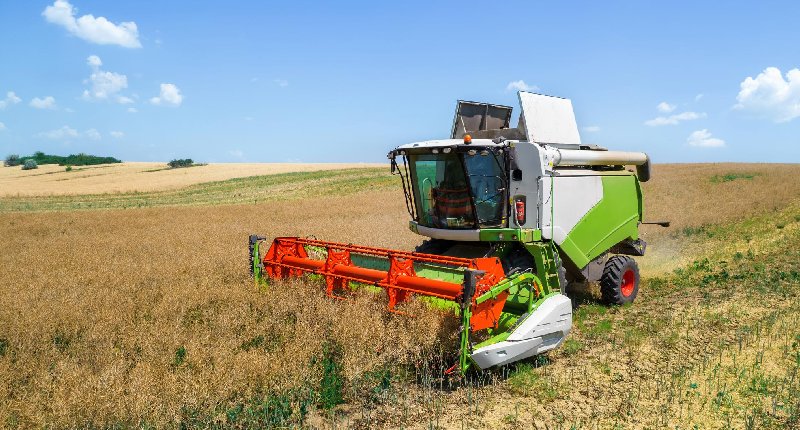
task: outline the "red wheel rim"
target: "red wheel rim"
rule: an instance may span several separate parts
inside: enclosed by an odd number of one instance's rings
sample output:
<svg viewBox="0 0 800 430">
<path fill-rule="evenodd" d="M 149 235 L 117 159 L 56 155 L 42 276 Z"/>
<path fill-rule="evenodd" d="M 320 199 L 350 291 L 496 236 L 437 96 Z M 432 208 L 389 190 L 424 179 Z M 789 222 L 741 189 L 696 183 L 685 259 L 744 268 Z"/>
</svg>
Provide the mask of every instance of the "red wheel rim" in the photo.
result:
<svg viewBox="0 0 800 430">
<path fill-rule="evenodd" d="M 620 288 L 621 292 L 624 297 L 630 297 L 634 291 L 635 281 L 635 276 L 634 271 L 629 269 L 623 275 L 622 283 Z"/>
</svg>

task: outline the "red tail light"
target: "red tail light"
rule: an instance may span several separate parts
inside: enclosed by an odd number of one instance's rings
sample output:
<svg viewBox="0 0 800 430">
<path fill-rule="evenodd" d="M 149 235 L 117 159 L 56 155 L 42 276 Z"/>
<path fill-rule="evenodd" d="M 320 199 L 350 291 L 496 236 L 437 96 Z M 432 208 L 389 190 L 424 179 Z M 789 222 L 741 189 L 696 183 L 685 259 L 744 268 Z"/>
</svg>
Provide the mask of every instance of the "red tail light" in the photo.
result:
<svg viewBox="0 0 800 430">
<path fill-rule="evenodd" d="M 526 213 L 525 201 L 521 199 L 517 199 L 515 202 L 515 211 L 517 223 L 521 225 L 525 223 Z"/>
</svg>

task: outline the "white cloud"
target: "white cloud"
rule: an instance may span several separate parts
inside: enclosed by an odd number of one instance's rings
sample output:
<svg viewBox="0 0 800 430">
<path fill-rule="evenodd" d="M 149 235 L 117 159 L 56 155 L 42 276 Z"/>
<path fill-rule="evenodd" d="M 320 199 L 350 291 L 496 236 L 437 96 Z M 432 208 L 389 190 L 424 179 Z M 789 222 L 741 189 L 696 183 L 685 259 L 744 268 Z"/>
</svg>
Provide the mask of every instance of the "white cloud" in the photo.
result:
<svg viewBox="0 0 800 430">
<path fill-rule="evenodd" d="M 101 138 L 101 134 L 95 129 L 89 129 L 84 132 L 84 136 L 92 140 L 100 140 Z"/>
<path fill-rule="evenodd" d="M 96 55 L 90 55 L 87 59 L 87 64 L 94 69 L 96 69 L 102 66 L 102 62 L 100 58 Z"/>
<path fill-rule="evenodd" d="M 10 92 L 7 92 L 6 98 L 2 100 L 0 100 L 0 109 L 4 109 L 8 106 L 21 102 L 21 98 L 17 97 L 15 93 L 12 91 L 8 91 Z"/>
<path fill-rule="evenodd" d="M 126 88 L 128 84 L 126 75 L 101 70 L 102 62 L 95 54 L 87 58 L 87 64 L 92 68 L 92 73 L 88 79 L 83 82 L 86 84 L 90 84 L 91 88 L 83 92 L 82 99 L 92 101 L 115 99 L 122 104 L 126 102 L 120 100 L 130 100 L 129 98 L 117 95 L 118 92 Z"/>
<path fill-rule="evenodd" d="M 179 89 L 176 85 L 169 83 L 162 83 L 160 86 L 160 95 L 156 97 L 151 98 L 150 102 L 155 105 L 159 105 L 180 106 L 183 97 L 180 93 Z"/>
<path fill-rule="evenodd" d="M 116 139 L 119 139 L 124 137 L 124 133 L 120 131 L 113 131 L 109 132 L 110 136 Z"/>
<path fill-rule="evenodd" d="M 274 79 L 273 82 L 280 87 L 288 87 L 289 85 L 289 84 L 288 80 L 282 79 Z"/>
<path fill-rule="evenodd" d="M 89 129 L 82 133 L 78 132 L 77 130 L 65 125 L 58 129 L 38 133 L 35 137 L 54 140 L 60 140 L 86 138 L 93 140 L 101 140 L 102 136 L 100 132 L 93 128 Z"/>
<path fill-rule="evenodd" d="M 128 48 L 138 48 L 142 46 L 138 37 L 138 29 L 135 22 L 122 22 L 115 24 L 104 17 L 95 17 L 89 14 L 76 18 L 77 9 L 66 0 L 56 0 L 51 6 L 47 6 L 42 14 L 47 21 L 62 26 L 70 33 L 88 42 L 103 45 L 117 45 Z"/>
<path fill-rule="evenodd" d="M 788 71 L 785 80 L 779 68 L 774 67 L 768 67 L 755 78 L 747 77 L 740 85 L 740 90 L 737 96 L 737 103 L 734 108 L 762 117 L 770 119 L 777 123 L 790 121 L 800 115 L 800 70 L 796 68 Z"/>
<path fill-rule="evenodd" d="M 118 96 L 117 98 L 117 102 L 121 104 L 131 104 L 135 102 L 133 99 L 125 96 Z"/>
<path fill-rule="evenodd" d="M 44 98 L 39 98 L 37 97 L 32 99 L 29 106 L 39 109 L 56 109 L 56 102 L 53 96 L 48 96 Z"/>
<path fill-rule="evenodd" d="M 522 79 L 517 81 L 513 81 L 508 84 L 506 88 L 507 91 L 511 91 L 515 90 L 520 91 L 538 91 L 540 88 L 534 85 L 530 85 L 526 84 Z"/>
<path fill-rule="evenodd" d="M 39 133 L 37 136 L 38 137 L 49 139 L 58 140 L 69 138 L 78 138 L 80 134 L 79 135 L 78 131 L 68 126 L 63 126 L 61 128 L 49 131 Z"/>
<path fill-rule="evenodd" d="M 656 107 L 659 112 L 665 113 L 669 113 L 675 110 L 677 106 L 668 103 L 666 102 L 661 102 Z"/>
<path fill-rule="evenodd" d="M 0 131 L 5 130 L 6 128 L 5 124 L 2 122 L 0 122 Z"/>
<path fill-rule="evenodd" d="M 695 120 L 706 117 L 706 113 L 698 113 L 696 112 L 688 111 L 666 117 L 662 116 L 647 121 L 643 124 L 651 126 L 676 125 L 683 121 Z"/>
<path fill-rule="evenodd" d="M 700 93 L 696 95 L 694 101 L 695 99 L 695 103 L 696 102 L 700 100 L 704 97 L 704 94 L 702 93 Z"/>
<path fill-rule="evenodd" d="M 587 132 L 591 133 L 600 131 L 601 128 L 598 126 L 587 126 L 582 129 L 586 132 Z"/>
<path fill-rule="evenodd" d="M 137 109 L 133 107 L 129 107 L 127 110 L 127 112 L 132 113 L 137 113 L 138 111 Z"/>
<path fill-rule="evenodd" d="M 725 146 L 724 140 L 717 138 L 712 137 L 711 133 L 707 129 L 703 129 L 692 132 L 687 139 L 687 143 L 692 146 L 703 147 L 721 147 Z"/>
</svg>

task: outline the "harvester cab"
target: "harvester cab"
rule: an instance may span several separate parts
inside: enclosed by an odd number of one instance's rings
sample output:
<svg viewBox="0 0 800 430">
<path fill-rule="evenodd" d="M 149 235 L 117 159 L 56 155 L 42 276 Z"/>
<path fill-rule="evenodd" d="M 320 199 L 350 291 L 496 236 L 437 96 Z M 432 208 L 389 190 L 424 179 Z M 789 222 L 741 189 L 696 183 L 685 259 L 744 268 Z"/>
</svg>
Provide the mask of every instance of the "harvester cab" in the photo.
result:
<svg viewBox="0 0 800 430">
<path fill-rule="evenodd" d="M 264 254 L 258 249 L 263 238 L 250 236 L 251 269 L 258 280 L 315 273 L 325 277 L 327 294 L 337 297 L 353 283 L 373 285 L 386 289 L 390 310 L 416 294 L 455 304 L 462 322 L 459 360 L 453 368 L 465 373 L 472 364 L 483 369 L 531 357 L 560 346 L 571 329 L 572 304 L 566 293 L 570 283 L 599 281 L 603 299 L 610 304 L 630 303 L 636 298 L 639 282 L 638 266 L 631 256 L 644 255 L 645 243 L 639 237 L 638 227 L 642 220 L 642 194 L 639 182 L 650 179 L 649 156 L 639 152 L 620 152 L 581 143 L 570 99 L 518 92 L 521 111 L 517 127 L 510 127 L 512 107 L 459 100 L 449 138 L 408 144 L 388 152 L 392 173 L 400 176 L 412 232 L 428 238 L 412 252 L 295 238 L 276 238 Z M 309 257 L 310 248 L 317 249 L 324 258 Z"/>
</svg>

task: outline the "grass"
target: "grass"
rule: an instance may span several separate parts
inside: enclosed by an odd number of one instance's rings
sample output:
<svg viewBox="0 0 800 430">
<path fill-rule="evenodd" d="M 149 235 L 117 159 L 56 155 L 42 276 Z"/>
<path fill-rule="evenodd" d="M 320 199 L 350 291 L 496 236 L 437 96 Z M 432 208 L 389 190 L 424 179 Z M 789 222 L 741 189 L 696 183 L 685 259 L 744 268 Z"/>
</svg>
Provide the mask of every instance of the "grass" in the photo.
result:
<svg viewBox="0 0 800 430">
<path fill-rule="evenodd" d="M 726 174 L 712 176 L 710 180 L 713 183 L 720 183 L 729 182 L 741 179 L 747 180 L 751 180 L 755 177 L 761 175 L 758 173 L 724 173 Z"/>
<path fill-rule="evenodd" d="M 645 194 L 653 217 L 679 216 L 676 229 L 705 226 L 707 233 L 685 236 L 662 256 L 678 255 L 663 272 L 642 271 L 643 284 L 635 305 L 609 308 L 596 302 L 597 290 L 575 310 L 573 332 L 562 347 L 545 356 L 460 380 L 441 376 L 452 363 L 453 319 L 413 302 L 407 310 L 414 318 L 386 314 L 383 298 L 365 293 L 343 302 L 325 299 L 320 282 L 277 282 L 257 290 L 247 274 L 247 234 L 316 236 L 322 239 L 412 250 L 422 239 L 408 231 L 402 193 L 388 178 L 371 187 L 379 171 L 253 178 L 147 193 L 142 209 L 120 209 L 127 196 L 88 196 L 93 210 L 73 211 L 80 198 L 31 199 L 33 207 L 0 212 L 0 236 L 7 251 L 0 253 L 4 279 L 0 289 L 0 424 L 10 428 L 140 427 L 145 428 L 249 428 L 253 427 L 384 428 L 413 427 L 440 428 L 658 428 L 665 427 L 796 428 L 800 423 L 800 369 L 800 289 L 800 192 L 792 191 L 799 171 L 778 166 L 751 180 L 709 183 L 710 172 L 728 173 L 736 166 L 657 166 L 664 182 L 649 181 Z M 758 184 L 783 197 L 753 197 L 761 203 L 741 213 L 738 184 Z M 652 234 L 648 251 L 658 254 L 674 243 L 670 233 Z M 709 190 L 717 190 L 706 205 L 703 196 Z M 17 205 L 23 197 L 2 201 Z"/>
</svg>

